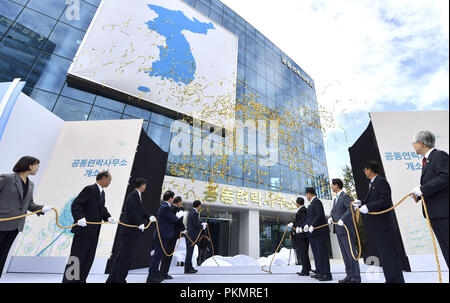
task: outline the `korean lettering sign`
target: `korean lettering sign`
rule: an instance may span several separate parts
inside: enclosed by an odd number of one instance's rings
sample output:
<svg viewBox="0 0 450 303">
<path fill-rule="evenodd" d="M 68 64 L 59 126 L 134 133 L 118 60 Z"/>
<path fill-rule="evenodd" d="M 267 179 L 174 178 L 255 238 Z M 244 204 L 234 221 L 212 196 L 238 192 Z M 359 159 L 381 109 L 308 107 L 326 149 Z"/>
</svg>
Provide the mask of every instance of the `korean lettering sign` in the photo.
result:
<svg viewBox="0 0 450 303">
<path fill-rule="evenodd" d="M 418 154 L 414 152 L 385 152 L 385 160 L 390 161 L 405 161 L 405 165 L 404 169 L 410 171 L 422 170 L 422 160 L 423 156 Z"/>
<path fill-rule="evenodd" d="M 126 159 L 113 158 L 115 159 L 73 159 L 71 166 L 73 168 L 83 168 L 83 176 L 87 177 L 91 177 L 95 176 L 102 171 L 108 170 L 111 167 L 121 167 L 129 165 Z"/>
</svg>

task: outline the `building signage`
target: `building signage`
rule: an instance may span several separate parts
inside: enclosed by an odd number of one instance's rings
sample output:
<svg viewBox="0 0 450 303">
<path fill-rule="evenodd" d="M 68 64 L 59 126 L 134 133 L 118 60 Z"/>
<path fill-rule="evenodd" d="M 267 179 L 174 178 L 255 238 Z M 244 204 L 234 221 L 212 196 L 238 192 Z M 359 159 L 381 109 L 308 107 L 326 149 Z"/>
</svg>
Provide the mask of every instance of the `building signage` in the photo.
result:
<svg viewBox="0 0 450 303">
<path fill-rule="evenodd" d="M 296 74 L 306 83 L 312 88 L 313 88 L 313 85 L 311 81 L 302 73 L 294 66 L 284 58 L 281 58 L 282 63 L 284 64 Z"/>
</svg>

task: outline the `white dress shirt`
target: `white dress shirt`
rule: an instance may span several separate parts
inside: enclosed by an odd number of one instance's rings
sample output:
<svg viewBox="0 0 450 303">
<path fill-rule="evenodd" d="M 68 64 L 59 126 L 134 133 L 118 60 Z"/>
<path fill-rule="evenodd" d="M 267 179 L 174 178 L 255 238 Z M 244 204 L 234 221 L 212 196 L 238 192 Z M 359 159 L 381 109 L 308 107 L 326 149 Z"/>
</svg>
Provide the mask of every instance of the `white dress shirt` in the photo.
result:
<svg viewBox="0 0 450 303">
<path fill-rule="evenodd" d="M 135 190 L 138 192 L 141 203 L 142 201 L 141 192 L 137 189 Z"/>
<path fill-rule="evenodd" d="M 429 156 L 433 150 L 437 149 L 433 147 L 433 148 L 428 151 L 425 155 L 424 157 L 427 159 L 429 158 Z"/>
<path fill-rule="evenodd" d="M 96 183 L 99 189 L 100 193 L 104 190 L 103 189 L 98 183 Z"/>
</svg>

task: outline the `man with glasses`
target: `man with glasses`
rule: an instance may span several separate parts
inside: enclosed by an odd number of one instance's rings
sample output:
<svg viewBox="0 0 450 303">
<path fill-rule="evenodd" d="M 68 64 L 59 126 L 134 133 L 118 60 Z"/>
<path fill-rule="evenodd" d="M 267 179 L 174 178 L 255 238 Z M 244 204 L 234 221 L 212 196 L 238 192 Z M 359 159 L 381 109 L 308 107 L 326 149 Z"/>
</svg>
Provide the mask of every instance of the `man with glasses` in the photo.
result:
<svg viewBox="0 0 450 303">
<path fill-rule="evenodd" d="M 413 145 L 417 154 L 424 155 L 420 182 L 420 186 L 415 187 L 411 192 L 417 200 L 423 195 L 426 204 L 431 225 L 441 248 L 445 260 L 448 268 L 449 260 L 449 154 L 435 148 L 435 137 L 430 131 L 420 131 L 415 135 Z M 425 214 L 423 209 L 422 211 L 425 218 Z"/>
</svg>

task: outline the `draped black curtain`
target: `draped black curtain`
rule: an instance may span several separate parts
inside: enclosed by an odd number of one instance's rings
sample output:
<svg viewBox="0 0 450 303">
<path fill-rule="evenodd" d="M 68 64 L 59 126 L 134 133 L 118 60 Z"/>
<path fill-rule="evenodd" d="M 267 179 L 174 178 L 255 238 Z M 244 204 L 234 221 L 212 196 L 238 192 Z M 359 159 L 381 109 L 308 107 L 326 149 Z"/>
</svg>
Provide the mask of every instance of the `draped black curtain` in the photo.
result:
<svg viewBox="0 0 450 303">
<path fill-rule="evenodd" d="M 349 148 L 350 160 L 358 199 L 362 200 L 366 197 L 369 187 L 369 181 L 363 172 L 364 166 L 367 161 L 372 160 L 378 161 L 382 166 L 382 163 L 372 123 L 371 121 L 367 128 L 354 144 Z M 396 243 L 401 256 L 402 269 L 409 272 L 411 271 L 409 261 L 405 251 L 395 212 L 394 209 Z M 364 223 L 364 219 L 363 221 L 366 240 L 366 247 L 363 254 L 364 261 L 370 256 L 378 256 L 378 252 L 375 244 L 374 233 Z M 384 170 L 383 168 L 381 174 L 385 178 Z"/>
<path fill-rule="evenodd" d="M 135 157 L 127 190 L 127 196 L 134 188 L 134 179 L 141 177 L 147 179 L 147 190 L 142 195 L 142 202 L 144 207 L 148 213 L 156 217 L 160 204 L 160 200 L 163 182 L 168 158 L 168 153 L 164 152 L 155 142 L 148 137 L 144 130 L 141 130 L 138 147 Z M 145 268 L 149 266 L 150 258 L 150 254 L 153 244 L 153 233 L 155 229 L 155 224 L 152 224 L 151 227 L 144 231 L 138 244 L 131 269 Z M 119 225 L 117 229 L 111 256 L 108 261 L 105 273 L 109 273 L 111 262 L 117 252 L 122 234 L 121 232 L 124 227 Z"/>
</svg>

